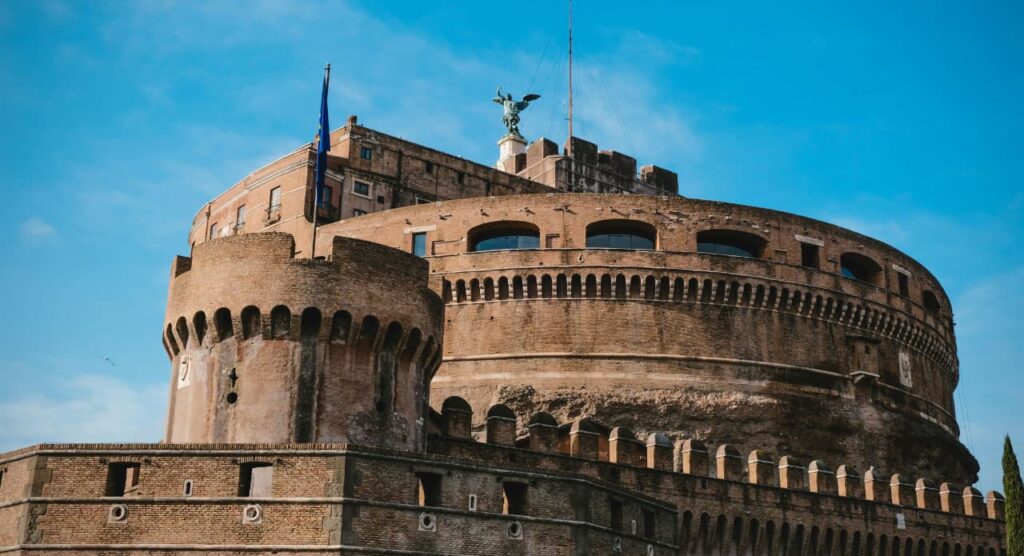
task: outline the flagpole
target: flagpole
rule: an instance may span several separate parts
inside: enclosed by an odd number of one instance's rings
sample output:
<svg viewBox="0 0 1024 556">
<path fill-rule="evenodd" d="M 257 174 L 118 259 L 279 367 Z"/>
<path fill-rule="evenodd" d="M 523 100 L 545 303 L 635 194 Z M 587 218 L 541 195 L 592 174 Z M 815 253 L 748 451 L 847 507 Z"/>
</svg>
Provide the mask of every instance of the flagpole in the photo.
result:
<svg viewBox="0 0 1024 556">
<path fill-rule="evenodd" d="M 317 159 L 317 167 L 315 167 L 314 184 L 314 201 L 312 211 L 312 234 L 310 258 L 314 260 L 315 256 L 316 241 L 318 222 L 318 215 L 319 195 L 321 187 L 321 170 L 319 167 L 319 146 L 318 144 Z M 330 74 L 330 63 L 325 65 L 324 97 L 321 108 L 321 125 L 324 121 L 324 115 L 323 113 L 326 109 L 326 93 L 329 82 Z M 323 134 L 327 134 L 329 146 L 329 137 L 330 129 L 325 129 L 321 126 L 318 136 L 318 143 L 323 143 Z M 326 172 L 326 153 L 324 154 L 325 166 L 322 170 L 325 175 Z"/>
</svg>

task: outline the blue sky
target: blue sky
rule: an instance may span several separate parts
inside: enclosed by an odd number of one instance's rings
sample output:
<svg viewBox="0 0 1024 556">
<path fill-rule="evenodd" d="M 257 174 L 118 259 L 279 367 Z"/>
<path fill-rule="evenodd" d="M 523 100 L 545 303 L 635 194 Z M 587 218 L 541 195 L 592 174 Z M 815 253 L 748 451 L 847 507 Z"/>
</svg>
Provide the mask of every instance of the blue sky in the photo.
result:
<svg viewBox="0 0 1024 556">
<path fill-rule="evenodd" d="M 64 2 L 0 2 L 0 221 L 8 241 L 0 282 L 6 316 L 0 323 L 0 451 L 40 441 L 158 440 L 162 432 L 169 366 L 159 340 L 170 260 L 187 249 L 186 232 L 202 203 L 261 165 L 311 139 L 316 129 L 322 64 L 332 62 L 331 110 L 336 127 L 352 112 L 366 125 L 489 165 L 502 131 L 498 108 L 489 101 L 496 87 L 544 95 L 524 115 L 522 129 L 528 137 L 564 138 L 564 6 L 561 2 L 522 4 L 487 2 L 288 3 L 271 0 L 246 2 Z M 576 1 L 576 134 L 678 172 L 683 195 L 770 207 L 821 218 L 882 239 L 911 254 L 934 272 L 954 301 L 962 371 L 957 397 L 963 440 L 982 462 L 981 487 L 1000 489 L 1001 436 L 1008 432 L 1024 448 L 1024 287 L 1024 156 L 1024 73 L 1024 10 L 1013 2 L 716 3 Z"/>
</svg>

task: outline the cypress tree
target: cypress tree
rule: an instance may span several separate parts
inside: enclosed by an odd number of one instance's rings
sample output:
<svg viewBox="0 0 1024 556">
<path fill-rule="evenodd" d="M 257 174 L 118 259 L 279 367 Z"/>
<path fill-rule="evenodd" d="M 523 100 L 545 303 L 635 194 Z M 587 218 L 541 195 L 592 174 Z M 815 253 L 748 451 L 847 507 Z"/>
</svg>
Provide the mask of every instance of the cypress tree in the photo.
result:
<svg viewBox="0 0 1024 556">
<path fill-rule="evenodd" d="M 1003 474 L 1003 485 L 1005 496 L 1005 512 L 1007 539 L 1007 556 L 1024 556 L 1024 486 L 1022 482 L 1019 465 L 1010 440 L 1007 434 L 1004 444 L 1004 452 L 1002 460 Z"/>
</svg>

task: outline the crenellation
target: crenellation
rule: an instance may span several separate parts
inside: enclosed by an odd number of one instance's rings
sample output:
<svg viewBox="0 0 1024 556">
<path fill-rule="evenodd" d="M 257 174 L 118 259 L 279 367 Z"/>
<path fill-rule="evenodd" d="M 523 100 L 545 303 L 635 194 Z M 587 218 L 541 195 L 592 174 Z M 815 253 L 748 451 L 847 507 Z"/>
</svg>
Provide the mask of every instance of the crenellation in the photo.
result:
<svg viewBox="0 0 1024 556">
<path fill-rule="evenodd" d="M 682 465 L 680 471 L 681 473 L 703 477 L 709 476 L 709 453 L 705 444 L 699 440 L 693 439 L 684 439 L 681 444 L 681 459 Z"/>
<path fill-rule="evenodd" d="M 903 475 L 897 473 L 892 475 L 889 482 L 890 490 L 890 500 L 892 504 L 899 506 L 916 507 L 917 501 L 915 489 L 915 485 L 908 482 Z"/>
<path fill-rule="evenodd" d="M 513 411 L 505 405 L 500 404 L 496 404 L 489 409 L 487 413 L 486 430 L 486 439 L 487 443 L 499 445 L 514 446 L 516 441 L 517 420 Z"/>
<path fill-rule="evenodd" d="M 919 478 L 915 484 L 916 506 L 921 509 L 930 509 L 935 510 L 940 509 L 939 491 L 934 486 L 932 482 L 923 478 Z"/>
<path fill-rule="evenodd" d="M 779 461 L 778 467 L 779 475 L 779 487 L 784 489 L 793 490 L 803 490 L 807 489 L 807 468 L 800 459 L 790 456 L 783 456 Z"/>
<path fill-rule="evenodd" d="M 758 450 L 752 450 L 749 454 L 747 460 L 747 476 L 749 483 L 754 484 L 768 486 L 777 486 L 777 472 L 776 463 L 764 451 Z"/>
<path fill-rule="evenodd" d="M 558 446 L 558 423 L 551 415 L 543 412 L 539 412 L 531 416 L 527 424 L 528 434 L 526 444 L 531 450 L 543 452 L 553 452 L 557 450 Z"/>
<path fill-rule="evenodd" d="M 962 490 L 964 514 L 968 516 L 982 517 L 988 515 L 985 500 L 980 491 L 972 486 L 967 486 Z"/>
<path fill-rule="evenodd" d="M 609 437 L 609 461 L 615 463 L 638 467 L 645 466 L 646 462 L 645 445 L 638 440 L 634 432 L 630 429 L 626 427 L 614 427 L 611 431 Z"/>
<path fill-rule="evenodd" d="M 858 471 L 853 467 L 845 464 L 837 467 L 835 477 L 836 477 L 837 495 L 849 498 L 882 501 L 882 499 L 875 497 L 880 487 L 876 485 L 873 480 L 870 486 L 871 496 L 868 495 L 868 479 L 866 475 L 862 478 Z M 868 470 L 873 471 L 874 467 Z"/>
<path fill-rule="evenodd" d="M 600 437 L 600 433 L 588 419 L 579 419 L 572 423 L 569 434 L 569 453 L 573 456 L 588 459 L 597 459 L 599 450 Z"/>
<path fill-rule="evenodd" d="M 673 444 L 669 437 L 665 434 L 660 432 L 655 432 L 648 435 L 646 443 L 646 459 L 647 467 L 651 469 L 666 470 L 672 470 L 673 466 Z"/>
<path fill-rule="evenodd" d="M 996 491 L 989 491 L 985 496 L 987 515 L 989 519 L 998 520 L 1005 520 L 1005 497 L 1000 493 Z"/>
<path fill-rule="evenodd" d="M 808 467 L 808 489 L 815 493 L 833 495 L 837 494 L 836 476 L 822 460 L 813 460 Z"/>
<path fill-rule="evenodd" d="M 734 446 L 727 444 L 722 444 L 717 448 L 716 455 L 716 470 L 715 477 L 721 479 L 735 481 L 739 481 L 743 480 L 743 470 L 742 459 L 739 450 Z"/>
<path fill-rule="evenodd" d="M 443 425 L 443 430 L 446 435 L 453 438 L 462 438 L 467 439 L 472 438 L 472 416 L 473 412 L 468 402 L 458 397 L 454 396 L 446 399 L 442 406 L 441 414 Z"/>
<path fill-rule="evenodd" d="M 938 491 L 940 505 L 940 509 L 944 512 L 958 514 L 964 514 L 964 504 L 963 489 L 956 485 L 948 482 L 944 482 L 940 484 Z"/>
</svg>

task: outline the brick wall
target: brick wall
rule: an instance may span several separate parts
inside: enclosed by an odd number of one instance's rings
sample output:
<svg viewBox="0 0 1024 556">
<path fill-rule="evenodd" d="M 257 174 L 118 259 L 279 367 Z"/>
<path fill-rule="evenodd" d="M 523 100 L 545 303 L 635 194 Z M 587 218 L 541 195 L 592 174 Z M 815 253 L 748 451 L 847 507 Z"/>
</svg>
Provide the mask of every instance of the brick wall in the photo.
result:
<svg viewBox="0 0 1024 556">
<path fill-rule="evenodd" d="M 1001 554 L 1004 524 L 999 520 L 921 507 L 913 501 L 898 505 L 865 499 L 864 495 L 808 492 L 810 481 L 789 488 L 751 483 L 742 475 L 726 479 L 699 474 L 657 468 L 660 451 L 638 466 L 487 444 L 440 436 L 431 438 L 430 453 L 405 452 L 342 444 L 266 445 L 43 445 L 26 452 L 0 455 L 0 464 L 9 466 L 38 457 L 52 478 L 37 495 L 0 507 L 0 520 L 13 508 L 30 517 L 29 536 L 18 544 L 6 537 L 0 548 L 17 547 L 26 552 L 128 551 L 245 553 L 254 551 L 351 553 L 405 551 L 410 554 L 649 554 L 699 554 L 754 550 L 801 554 L 823 549 L 829 537 L 833 551 L 845 543 L 845 553 L 880 554 L 879 543 L 910 540 L 913 545 L 960 547 L 960 554 Z M 273 464 L 273 485 L 269 498 L 238 497 L 239 466 L 254 460 Z M 107 465 L 124 461 L 139 462 L 141 469 L 138 491 L 127 497 L 103 497 Z M 526 515 L 502 514 L 502 484 L 510 482 L 526 485 Z M 416 483 L 417 472 L 439 475 L 441 493 L 434 506 L 421 506 Z M 262 513 L 254 524 L 243 521 L 243 511 L 254 503 Z M 191 497 L 180 489 L 185 478 L 194 481 Z M 113 520 L 110 511 L 121 504 L 127 512 Z M 619 523 L 613 522 L 612 505 L 622 510 Z M 476 509 L 469 508 L 470 494 L 476 497 Z M 650 517 L 654 531 L 644 525 Z"/>
<path fill-rule="evenodd" d="M 871 456 L 877 464 L 972 482 L 978 464 L 959 442 L 952 393 L 959 377 L 949 301 L 932 275 L 908 256 L 876 240 L 822 222 L 765 209 L 671 197 L 554 194 L 476 199 L 404 208 L 324 227 L 323 234 L 359 237 L 408 250 L 412 233 L 426 233 L 432 285 L 447 301 L 444 361 L 432 385 L 434 408 L 449 396 L 459 396 L 482 408 L 501 401 L 521 412 L 547 410 L 566 420 L 587 413 L 613 424 L 732 443 L 855 462 Z M 467 240 L 477 227 L 510 220 L 538 227 L 542 249 L 471 253 Z M 650 226 L 656 233 L 656 251 L 586 249 L 587 227 L 608 220 Z M 709 229 L 745 232 L 765 242 L 761 259 L 697 253 L 697 234 Z M 884 271 L 877 285 L 840 276 L 839 265 L 843 253 L 859 253 L 877 262 Z M 801 244 L 817 241 L 820 269 L 802 267 Z M 935 313 L 922 304 L 925 290 L 933 293 L 941 306 Z M 908 296 L 900 295 L 898 273 L 909 273 Z M 481 414 L 474 424 L 481 431 Z"/>
<path fill-rule="evenodd" d="M 422 445 L 421 417 L 426 396 L 426 384 L 436 367 L 440 339 L 442 307 L 439 297 L 427 287 L 427 266 L 423 260 L 374 243 L 336 238 L 325 261 L 293 258 L 293 239 L 285 234 L 245 234 L 198 245 L 191 259 L 178 258 L 173 269 L 163 338 L 171 356 L 172 383 L 168 440 L 178 442 L 218 440 L 236 442 L 349 441 L 414 448 Z"/>
</svg>

